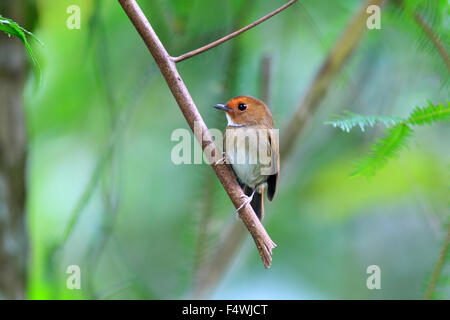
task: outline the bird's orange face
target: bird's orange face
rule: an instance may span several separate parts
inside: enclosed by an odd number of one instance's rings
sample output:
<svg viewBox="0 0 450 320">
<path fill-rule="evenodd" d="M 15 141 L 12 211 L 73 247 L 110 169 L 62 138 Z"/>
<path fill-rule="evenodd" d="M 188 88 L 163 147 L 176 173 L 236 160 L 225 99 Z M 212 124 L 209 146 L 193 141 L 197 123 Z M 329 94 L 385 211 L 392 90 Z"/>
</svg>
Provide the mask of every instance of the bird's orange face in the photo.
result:
<svg viewBox="0 0 450 320">
<path fill-rule="evenodd" d="M 225 105 L 219 104 L 215 105 L 216 108 L 225 111 L 228 121 L 228 125 L 235 126 L 255 126 L 255 125 L 273 128 L 273 122 L 271 113 L 267 106 L 261 101 L 255 98 L 248 96 L 238 96 L 229 100 Z"/>
</svg>

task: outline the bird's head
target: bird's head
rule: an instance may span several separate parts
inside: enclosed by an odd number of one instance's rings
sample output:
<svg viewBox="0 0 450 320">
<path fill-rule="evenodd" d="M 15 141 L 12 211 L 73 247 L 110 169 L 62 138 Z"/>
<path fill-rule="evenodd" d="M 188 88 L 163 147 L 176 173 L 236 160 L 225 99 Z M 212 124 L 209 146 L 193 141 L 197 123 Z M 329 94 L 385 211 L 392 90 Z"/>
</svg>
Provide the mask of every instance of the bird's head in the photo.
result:
<svg viewBox="0 0 450 320">
<path fill-rule="evenodd" d="M 248 96 L 238 96 L 231 99 L 225 104 L 217 104 L 213 106 L 216 108 L 225 111 L 228 121 L 228 125 L 235 126 L 261 126 L 273 128 L 273 122 L 271 113 L 267 106 L 261 101 L 255 98 Z"/>
</svg>

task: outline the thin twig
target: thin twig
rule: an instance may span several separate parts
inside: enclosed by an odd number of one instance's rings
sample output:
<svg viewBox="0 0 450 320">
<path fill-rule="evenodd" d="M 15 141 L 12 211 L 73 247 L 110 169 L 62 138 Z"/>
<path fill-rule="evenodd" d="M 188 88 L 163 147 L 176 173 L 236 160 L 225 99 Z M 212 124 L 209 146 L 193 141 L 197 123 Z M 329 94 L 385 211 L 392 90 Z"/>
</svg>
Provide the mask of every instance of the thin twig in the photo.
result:
<svg viewBox="0 0 450 320">
<path fill-rule="evenodd" d="M 287 3 L 279 8 L 257 20 L 249 25 L 238 30 L 228 35 L 209 44 L 195 50 L 189 52 L 177 57 L 173 57 L 172 60 L 177 63 L 209 50 L 235 37 L 267 20 L 285 9 L 297 1 L 298 0 L 292 0 Z"/>
<path fill-rule="evenodd" d="M 245 196 L 230 168 L 224 164 L 216 164 L 211 155 L 219 154 L 218 149 L 191 96 L 176 68 L 175 63 L 168 53 L 156 34 L 146 17 L 135 0 L 118 0 L 122 7 L 137 30 L 148 49 L 154 58 L 172 93 L 180 109 L 201 146 L 203 151 L 207 148 L 214 151 L 207 154 L 212 167 L 230 198 L 236 208 L 239 208 L 245 200 Z M 276 246 L 255 214 L 251 206 L 246 205 L 239 212 L 241 219 L 246 226 L 253 238 L 265 267 L 269 268 L 272 261 L 272 249 Z M 201 130 L 194 130 L 194 127 L 198 128 Z"/>
<path fill-rule="evenodd" d="M 435 291 L 436 286 L 442 271 L 445 259 L 447 255 L 449 250 L 450 240 L 450 224 L 449 222 L 447 229 L 446 237 L 445 238 L 435 267 L 432 274 L 431 279 L 427 288 L 424 298 L 426 300 L 428 300 L 432 298 Z"/>
</svg>

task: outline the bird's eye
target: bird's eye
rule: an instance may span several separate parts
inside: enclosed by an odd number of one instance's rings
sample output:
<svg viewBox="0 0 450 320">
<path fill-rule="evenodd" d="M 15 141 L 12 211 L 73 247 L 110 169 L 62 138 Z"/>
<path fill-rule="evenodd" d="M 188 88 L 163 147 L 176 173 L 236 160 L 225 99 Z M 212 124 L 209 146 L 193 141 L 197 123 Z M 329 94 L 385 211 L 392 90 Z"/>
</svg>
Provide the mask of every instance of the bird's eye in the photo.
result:
<svg viewBox="0 0 450 320">
<path fill-rule="evenodd" d="M 247 105 L 243 103 L 241 103 L 238 105 L 238 109 L 241 111 L 244 111 L 247 107 Z"/>
</svg>

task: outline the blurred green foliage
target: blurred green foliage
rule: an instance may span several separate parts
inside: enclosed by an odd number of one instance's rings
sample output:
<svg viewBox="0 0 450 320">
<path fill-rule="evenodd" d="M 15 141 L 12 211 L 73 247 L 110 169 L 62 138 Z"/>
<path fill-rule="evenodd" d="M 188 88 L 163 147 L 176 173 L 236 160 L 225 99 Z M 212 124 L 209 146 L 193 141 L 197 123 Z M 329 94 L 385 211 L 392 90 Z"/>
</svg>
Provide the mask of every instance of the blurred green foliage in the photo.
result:
<svg viewBox="0 0 450 320">
<path fill-rule="evenodd" d="M 335 120 L 325 122 L 324 124 L 332 125 L 341 129 L 346 132 L 350 132 L 353 127 L 359 126 L 363 133 L 367 125 L 373 127 L 376 123 L 383 123 L 387 128 L 384 139 L 377 139 L 376 143 L 372 144 L 372 148 L 368 156 L 358 161 L 356 170 L 351 176 L 363 175 L 369 178 L 373 176 L 380 169 L 385 166 L 389 160 L 398 156 L 402 149 L 406 147 L 413 133 L 411 125 L 419 125 L 430 124 L 441 121 L 444 122 L 450 120 L 450 102 L 447 102 L 447 107 L 443 104 L 435 105 L 431 103 L 425 108 L 416 107 L 407 119 L 402 120 L 400 117 L 380 116 L 363 116 L 348 111 L 345 113 L 347 117 L 336 115 L 334 116 Z"/>
<path fill-rule="evenodd" d="M 203 254 L 206 259 L 214 252 L 221 230 L 236 220 L 231 203 L 208 165 L 174 165 L 169 158 L 175 142 L 169 140 L 173 130 L 188 127 L 151 56 L 117 1 L 67 0 L 37 0 L 39 21 L 34 33 L 45 43 L 44 47 L 33 46 L 43 71 L 43 82 L 37 89 L 30 79 L 25 91 L 29 137 L 28 198 L 29 226 L 32 238 L 29 295 L 32 299 L 138 298 L 185 298 L 193 283 L 200 211 L 209 202 L 208 244 Z M 417 128 L 414 148 L 403 151 L 370 181 L 361 176 L 350 180 L 352 162 L 367 150 L 377 130 L 349 135 L 322 124 L 333 114 L 348 110 L 356 113 L 406 117 L 415 106 L 430 101 L 435 105 L 448 100 L 448 73 L 443 70 L 441 58 L 419 28 L 409 28 L 410 18 L 391 6 L 382 12 L 382 30 L 370 30 L 331 89 L 295 148 L 292 158 L 281 162 L 280 188 L 273 202 L 267 204 L 265 226 L 277 245 L 271 270 L 263 268 L 252 241 L 248 239 L 211 298 L 253 299 L 368 298 L 421 298 L 437 258 L 449 209 L 449 126 L 442 124 Z M 264 57 L 271 57 L 270 105 L 277 127 L 282 129 L 299 103 L 328 51 L 362 2 L 354 0 L 330 1 L 303 0 L 277 16 L 230 42 L 179 64 L 179 70 L 207 125 L 224 129 L 226 121 L 211 106 L 237 94 L 261 96 L 261 64 Z M 169 52 L 176 56 L 212 41 L 282 5 L 283 1 L 258 1 L 156 0 L 139 3 Z M 66 268 L 73 264 L 80 265 L 82 273 L 82 290 L 68 290 Z M 73 3 L 81 7 L 81 30 L 66 29 L 66 8 Z M 368 290 L 366 268 L 373 264 L 380 266 L 382 274 L 381 290 Z M 444 39 L 448 31 L 442 19 L 435 18 L 433 24 Z M 438 287 L 444 297 L 449 297 L 449 288 Z M 444 7 L 437 14 L 448 15 L 448 8 Z"/>
</svg>

